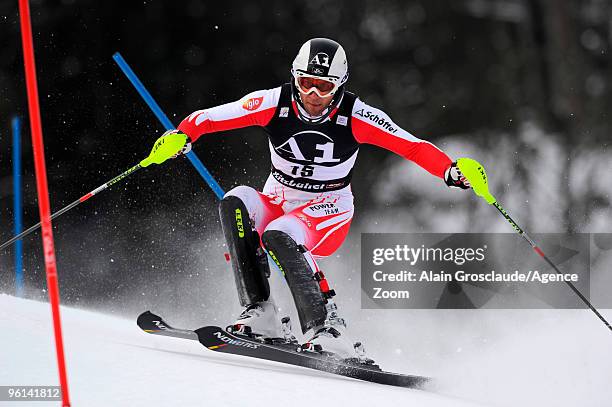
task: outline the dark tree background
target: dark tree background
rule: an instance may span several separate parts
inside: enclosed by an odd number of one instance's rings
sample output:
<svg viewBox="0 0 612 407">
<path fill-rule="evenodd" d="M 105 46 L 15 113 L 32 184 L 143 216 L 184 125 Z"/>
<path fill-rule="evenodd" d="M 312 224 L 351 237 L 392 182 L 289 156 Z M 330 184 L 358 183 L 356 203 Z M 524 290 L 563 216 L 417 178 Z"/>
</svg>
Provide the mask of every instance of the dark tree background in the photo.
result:
<svg viewBox="0 0 612 407">
<path fill-rule="evenodd" d="M 31 4 L 52 211 L 60 208 L 135 164 L 146 155 L 163 129 L 110 57 L 119 50 L 175 123 L 194 110 L 234 100 L 253 90 L 278 86 L 289 79 L 290 64 L 302 42 L 321 35 L 339 41 L 347 51 L 350 71 L 349 88 L 370 104 L 383 108 L 402 127 L 437 144 L 453 156 L 469 155 L 485 163 L 499 197 L 530 231 L 610 232 L 610 171 L 612 167 L 608 151 L 611 101 L 609 52 L 612 39 L 612 2 L 601 0 L 558 1 L 538 0 L 429 0 L 262 2 L 36 0 Z M 68 304 L 126 303 L 126 299 L 154 295 L 179 301 L 187 285 L 208 284 L 219 268 L 226 268 L 216 215 L 216 198 L 185 159 L 143 170 L 54 222 L 62 294 Z M 353 177 L 357 212 L 351 235 L 354 240 L 364 231 L 509 231 L 490 208 L 452 191 L 421 170 L 383 150 L 365 146 Z M 12 237 L 12 195 L 10 119 L 15 114 L 27 120 L 27 106 L 16 0 L 0 2 L 0 240 Z M 205 136 L 193 148 L 226 191 L 239 183 L 262 187 L 269 167 L 267 141 L 259 128 Z M 24 241 L 28 296 L 43 296 L 45 286 L 39 235 L 31 235 Z M 38 222 L 29 128 L 25 126 L 23 137 L 25 226 Z M 0 253 L 0 292 L 13 292 L 12 251 Z"/>
</svg>

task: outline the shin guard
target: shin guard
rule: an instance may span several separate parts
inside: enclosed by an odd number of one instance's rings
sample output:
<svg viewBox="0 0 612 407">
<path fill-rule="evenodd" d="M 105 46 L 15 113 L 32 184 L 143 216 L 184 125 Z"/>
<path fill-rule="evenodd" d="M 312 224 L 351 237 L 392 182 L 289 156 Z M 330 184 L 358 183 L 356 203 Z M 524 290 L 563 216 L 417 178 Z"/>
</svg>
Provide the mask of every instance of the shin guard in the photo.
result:
<svg viewBox="0 0 612 407">
<path fill-rule="evenodd" d="M 264 246 L 285 277 L 293 297 L 297 309 L 301 327 L 303 333 L 314 327 L 323 325 L 327 314 L 324 297 L 314 274 L 303 253 L 305 249 L 299 245 L 287 234 L 281 231 L 271 230 L 263 232 L 262 241 Z"/>
<path fill-rule="evenodd" d="M 237 289 L 241 305 L 245 306 L 269 299 L 270 291 L 268 280 L 269 274 L 269 268 L 266 255 L 260 246 L 259 236 L 252 226 L 248 211 L 241 199 L 230 195 L 222 199 L 219 205 L 219 212 L 223 231 L 228 246 Z"/>
</svg>

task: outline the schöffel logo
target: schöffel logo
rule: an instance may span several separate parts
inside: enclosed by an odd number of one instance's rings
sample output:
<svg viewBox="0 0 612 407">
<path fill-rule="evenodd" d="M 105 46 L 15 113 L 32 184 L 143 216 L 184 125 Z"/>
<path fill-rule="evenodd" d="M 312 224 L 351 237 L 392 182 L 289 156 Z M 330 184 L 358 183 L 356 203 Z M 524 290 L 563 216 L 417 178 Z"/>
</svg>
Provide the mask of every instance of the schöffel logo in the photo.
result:
<svg viewBox="0 0 612 407">
<path fill-rule="evenodd" d="M 259 345 L 235 339 L 233 339 L 225 335 L 221 332 L 218 331 L 213 334 L 217 337 L 217 338 L 226 343 L 231 345 L 240 346 L 253 349 L 258 349 Z"/>
<path fill-rule="evenodd" d="M 235 216 L 238 233 L 239 237 L 242 238 L 244 237 L 244 228 L 241 210 L 238 207 L 235 211 Z"/>
<path fill-rule="evenodd" d="M 245 101 L 242 106 L 245 110 L 253 111 L 257 109 L 261 106 L 263 99 L 263 97 L 257 97 L 253 98 L 250 98 Z"/>
<path fill-rule="evenodd" d="M 355 113 L 375 123 L 392 133 L 397 133 L 397 128 L 393 127 L 392 123 L 388 121 L 385 117 L 380 117 L 375 113 L 368 111 L 364 112 L 364 108 L 360 110 Z"/>
</svg>

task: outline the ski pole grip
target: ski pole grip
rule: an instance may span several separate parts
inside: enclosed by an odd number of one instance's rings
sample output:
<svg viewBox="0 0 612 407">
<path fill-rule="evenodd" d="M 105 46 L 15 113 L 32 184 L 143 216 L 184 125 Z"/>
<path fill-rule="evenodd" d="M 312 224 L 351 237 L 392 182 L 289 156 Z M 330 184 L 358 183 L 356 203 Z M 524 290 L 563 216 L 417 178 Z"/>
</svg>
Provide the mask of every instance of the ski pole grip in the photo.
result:
<svg viewBox="0 0 612 407">
<path fill-rule="evenodd" d="M 457 161 L 457 167 L 470 183 L 476 195 L 485 199 L 488 204 L 492 204 L 496 202 L 495 197 L 489 192 L 488 185 L 488 180 L 486 172 L 483 166 L 478 162 L 470 158 L 459 158 Z"/>
<path fill-rule="evenodd" d="M 157 139 L 149 156 L 140 162 L 141 167 L 146 167 L 153 163 L 156 164 L 160 164 L 166 161 L 166 160 L 179 153 L 185 145 L 188 137 L 182 133 L 170 133 L 164 135 Z"/>
</svg>

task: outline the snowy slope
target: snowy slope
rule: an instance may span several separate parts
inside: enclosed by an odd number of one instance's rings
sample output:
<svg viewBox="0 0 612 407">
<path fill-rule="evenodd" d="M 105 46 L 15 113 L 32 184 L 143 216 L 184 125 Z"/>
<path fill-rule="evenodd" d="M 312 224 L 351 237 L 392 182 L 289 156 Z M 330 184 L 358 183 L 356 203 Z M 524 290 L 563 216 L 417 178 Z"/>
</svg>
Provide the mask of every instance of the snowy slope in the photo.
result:
<svg viewBox="0 0 612 407">
<path fill-rule="evenodd" d="M 201 406 L 205 405 L 228 406 L 316 406 L 325 401 L 330 405 L 359 406 L 408 405 L 428 407 L 441 406 L 470 406 L 475 405 L 458 399 L 423 391 L 398 388 L 362 382 L 297 367 L 210 352 L 196 342 L 150 335 L 140 332 L 134 321 L 76 309 L 62 308 L 62 314 L 71 396 L 74 406 Z M 57 377 L 49 304 L 0 295 L 0 366 L 0 385 L 57 385 Z M 25 407 L 25 403 L 2 403 Z M 52 403 L 34 403 L 40 406 Z"/>
</svg>

